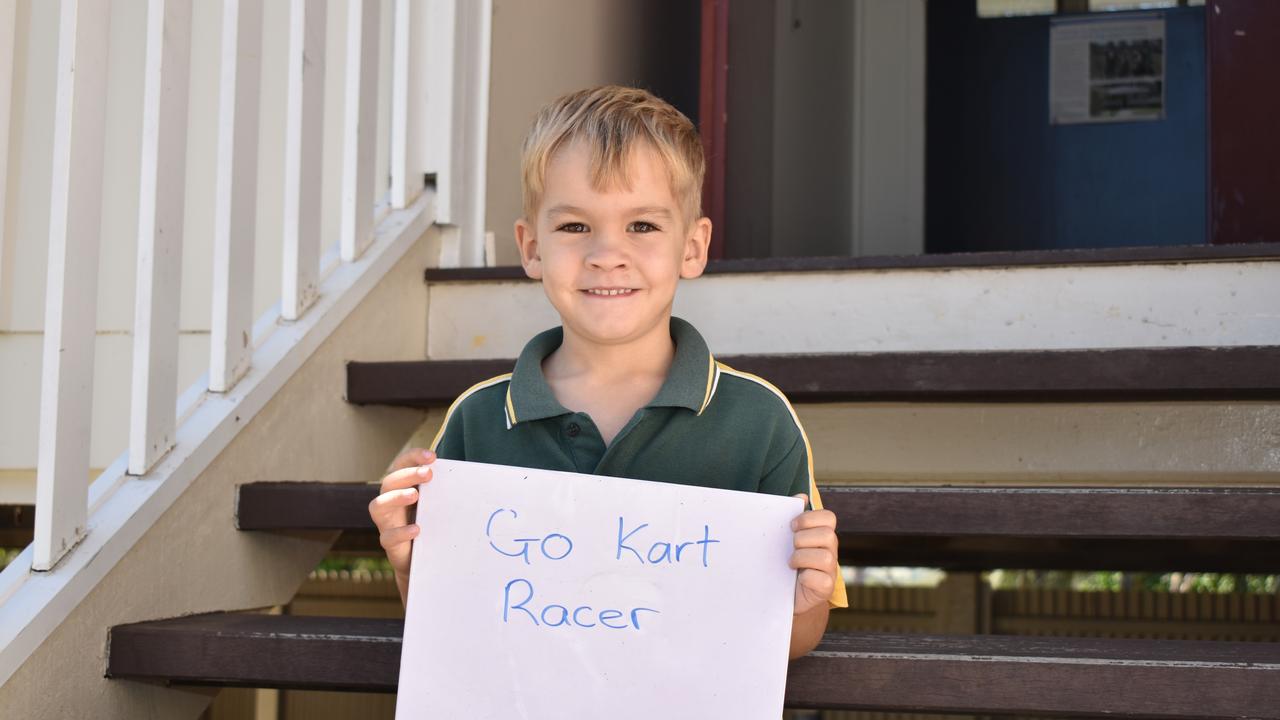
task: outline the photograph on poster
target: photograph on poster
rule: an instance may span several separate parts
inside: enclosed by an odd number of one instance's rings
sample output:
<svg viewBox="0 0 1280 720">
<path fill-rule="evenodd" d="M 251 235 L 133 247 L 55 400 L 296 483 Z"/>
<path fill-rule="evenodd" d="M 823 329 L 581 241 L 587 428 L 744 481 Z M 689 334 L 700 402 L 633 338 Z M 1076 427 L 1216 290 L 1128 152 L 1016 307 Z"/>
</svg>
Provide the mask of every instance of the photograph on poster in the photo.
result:
<svg viewBox="0 0 1280 720">
<path fill-rule="evenodd" d="M 1139 20 L 1115 18 L 1055 21 L 1052 26 L 1050 48 L 1050 120 L 1055 124 L 1142 120 L 1158 120 L 1164 117 L 1165 91 L 1165 30 L 1163 17 Z"/>
</svg>

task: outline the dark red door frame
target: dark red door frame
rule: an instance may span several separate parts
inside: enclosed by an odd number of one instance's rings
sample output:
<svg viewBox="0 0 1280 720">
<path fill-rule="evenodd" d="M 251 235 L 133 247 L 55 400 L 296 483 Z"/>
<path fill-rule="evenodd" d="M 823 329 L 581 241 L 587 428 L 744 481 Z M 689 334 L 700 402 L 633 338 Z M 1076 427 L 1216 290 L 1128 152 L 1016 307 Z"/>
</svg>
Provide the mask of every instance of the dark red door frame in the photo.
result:
<svg viewBox="0 0 1280 720">
<path fill-rule="evenodd" d="M 725 202 L 725 183 L 727 135 L 728 31 L 729 0 L 702 0 L 699 116 L 700 132 L 707 164 L 703 190 L 703 213 L 712 220 L 713 230 L 709 256 L 713 259 L 724 258 Z"/>
<path fill-rule="evenodd" d="M 1210 0 L 1206 10 L 1207 85 L 1208 97 L 1208 237 L 1211 244 L 1280 242 L 1280 129 L 1275 118 L 1280 117 L 1280 94 L 1275 90 L 1280 79 L 1280 2 L 1249 0 Z"/>
</svg>

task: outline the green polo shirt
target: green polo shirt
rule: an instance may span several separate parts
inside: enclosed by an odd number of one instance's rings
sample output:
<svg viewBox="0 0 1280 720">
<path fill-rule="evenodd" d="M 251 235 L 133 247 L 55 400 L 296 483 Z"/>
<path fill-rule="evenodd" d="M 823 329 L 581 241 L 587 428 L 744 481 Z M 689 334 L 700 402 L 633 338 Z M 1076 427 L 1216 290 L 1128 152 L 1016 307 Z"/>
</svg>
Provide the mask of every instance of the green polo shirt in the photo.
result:
<svg viewBox="0 0 1280 720">
<path fill-rule="evenodd" d="M 536 335 L 523 349 L 512 373 L 491 378 L 467 389 L 451 406 L 431 448 L 442 458 L 785 495 L 808 493 L 814 507 L 822 507 L 814 481 L 809 443 L 797 416 L 784 394 L 763 379 L 731 368 L 715 360 L 700 334 L 688 322 L 672 317 L 670 326 L 676 352 L 669 374 L 655 398 L 635 414 L 607 447 L 591 416 L 565 408 L 555 398 L 542 372 L 542 361 L 562 344 L 563 333 L 560 327 Z M 838 583 L 832 605 L 845 607 L 843 583 Z"/>
</svg>

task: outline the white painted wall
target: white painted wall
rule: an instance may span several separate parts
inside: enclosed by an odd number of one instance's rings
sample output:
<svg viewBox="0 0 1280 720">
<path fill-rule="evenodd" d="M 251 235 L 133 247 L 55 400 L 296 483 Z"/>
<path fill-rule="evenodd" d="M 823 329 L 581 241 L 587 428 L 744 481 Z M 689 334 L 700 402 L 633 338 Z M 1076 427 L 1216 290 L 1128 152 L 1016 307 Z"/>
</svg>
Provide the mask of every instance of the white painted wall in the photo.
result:
<svg viewBox="0 0 1280 720">
<path fill-rule="evenodd" d="M 0 167 L 7 179 L 0 232 L 0 407 L 0 502 L 31 502 L 34 492 L 46 268 L 58 7 L 57 1 L 16 0 L 14 49 L 7 167 Z M 146 2 L 112 2 L 109 54 L 103 205 L 98 290 L 91 466 L 100 471 L 127 446 L 136 248 Z M 178 392 L 193 384 L 207 369 L 212 289 L 211 276 L 221 2 L 197 2 L 193 5 L 188 147 L 180 321 Z M 262 67 L 253 317 L 260 317 L 279 301 L 281 271 L 287 2 L 266 2 L 263 14 Z M 346 0 L 329 0 L 327 39 L 325 151 L 323 176 L 325 249 L 337 244 L 341 117 Z M 385 196 L 389 187 L 389 124 L 391 0 L 378 0 L 383 4 L 375 199 Z"/>
<path fill-rule="evenodd" d="M 770 256 L 849 255 L 851 248 L 853 214 L 849 211 L 855 165 L 854 80 L 856 48 L 854 17 L 857 3 L 816 0 L 782 0 L 775 2 L 774 23 L 773 107 L 751 107 L 749 112 L 773 112 L 771 197 L 742 199 L 751 202 L 771 202 Z M 741 157 L 742 150 L 730 148 L 730 157 Z M 748 148 L 744 151 L 753 156 L 765 149 Z M 727 172 L 736 172 L 731 162 Z M 731 112 L 729 123 L 737 116 Z"/>
<path fill-rule="evenodd" d="M 562 94 L 603 83 L 647 85 L 654 82 L 653 55 L 664 51 L 660 28 L 650 27 L 645 6 L 648 0 L 537 0 L 493 0 L 486 212 L 486 227 L 495 234 L 498 265 L 518 264 L 512 224 L 522 213 L 519 168 L 521 143 L 538 108 Z M 688 70 L 696 75 L 697 66 Z"/>
<path fill-rule="evenodd" d="M 851 254 L 857 256 L 922 254 L 924 250 L 925 114 L 925 67 L 926 61 L 925 0 L 855 0 L 852 38 L 854 47 L 852 190 Z"/>
<path fill-rule="evenodd" d="M 730 257 L 918 254 L 924 246 L 925 0 L 764 0 L 731 7 L 730 42 L 727 209 L 725 233 Z"/>
</svg>

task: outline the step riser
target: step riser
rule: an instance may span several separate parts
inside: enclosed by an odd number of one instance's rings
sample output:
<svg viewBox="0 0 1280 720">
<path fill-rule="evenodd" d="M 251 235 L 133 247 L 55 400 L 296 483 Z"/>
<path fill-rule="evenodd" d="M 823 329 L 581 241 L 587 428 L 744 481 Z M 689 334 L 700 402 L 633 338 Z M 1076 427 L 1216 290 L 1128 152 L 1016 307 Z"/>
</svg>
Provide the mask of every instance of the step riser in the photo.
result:
<svg viewBox="0 0 1280 720">
<path fill-rule="evenodd" d="M 682 283 L 673 312 L 696 325 L 716 354 L 926 351 L 1268 345 L 1280 339 L 1280 262 L 1239 261 L 1214 263 L 1043 267 L 874 270 L 860 271 L 713 275 Z M 529 336 L 560 323 L 539 285 L 528 281 L 430 283 L 428 356 L 437 360 L 515 357 Z"/>
</svg>

